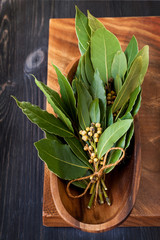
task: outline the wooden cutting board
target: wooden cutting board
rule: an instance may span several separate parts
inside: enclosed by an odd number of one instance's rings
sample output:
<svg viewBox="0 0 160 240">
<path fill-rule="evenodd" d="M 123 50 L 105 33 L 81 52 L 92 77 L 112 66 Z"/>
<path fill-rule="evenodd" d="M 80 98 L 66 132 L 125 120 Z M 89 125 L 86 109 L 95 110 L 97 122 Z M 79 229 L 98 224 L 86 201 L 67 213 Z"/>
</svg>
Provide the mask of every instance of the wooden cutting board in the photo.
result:
<svg viewBox="0 0 160 240">
<path fill-rule="evenodd" d="M 160 17 L 127 17 L 123 18 L 100 18 L 100 19 L 107 29 L 114 33 L 118 38 L 124 51 L 133 34 L 134 34 L 138 41 L 139 49 L 148 44 L 150 48 L 150 60 L 148 72 L 143 83 L 142 104 L 139 115 L 140 121 L 141 144 L 142 152 L 142 172 L 140 186 L 135 205 L 130 215 L 121 226 L 160 226 Z M 65 74 L 65 70 L 68 64 L 78 56 L 80 55 L 77 43 L 78 43 L 75 31 L 75 23 L 74 19 L 50 19 L 49 38 L 48 61 L 48 86 L 59 92 L 59 88 L 56 74 L 52 66 L 52 62 L 59 67 L 61 71 Z M 43 223 L 45 226 L 56 227 L 67 227 L 69 226 L 59 215 L 55 207 L 50 190 L 50 176 L 48 168 L 45 165 L 43 199 Z M 50 105 L 47 105 L 47 111 L 52 112 Z"/>
</svg>

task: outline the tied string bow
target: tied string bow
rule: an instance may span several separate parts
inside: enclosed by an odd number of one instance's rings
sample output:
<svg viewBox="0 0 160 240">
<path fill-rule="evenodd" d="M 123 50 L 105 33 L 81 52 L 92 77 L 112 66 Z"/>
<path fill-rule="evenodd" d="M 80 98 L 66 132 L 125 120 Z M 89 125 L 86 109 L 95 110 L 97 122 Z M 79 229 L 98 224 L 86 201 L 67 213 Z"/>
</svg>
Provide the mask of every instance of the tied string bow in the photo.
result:
<svg viewBox="0 0 160 240">
<path fill-rule="evenodd" d="M 87 191 L 92 183 L 96 183 L 95 197 L 94 204 L 95 205 L 96 205 L 97 199 L 98 191 L 100 180 L 102 177 L 104 173 L 104 170 L 115 166 L 119 164 L 125 156 L 125 150 L 123 148 L 119 147 L 112 147 L 114 148 L 110 148 L 105 155 L 103 163 L 103 166 L 97 171 L 95 168 L 95 172 L 92 174 L 88 176 L 83 177 L 75 179 L 72 180 L 68 182 L 67 187 L 67 194 L 72 198 L 79 198 L 85 195 Z M 82 194 L 77 195 L 73 195 L 70 191 L 70 185 L 74 182 L 83 180 L 87 180 L 85 179 L 90 179 L 90 181 Z M 107 157 L 110 151 L 112 151 L 113 150 L 121 150 L 123 154 L 122 154 L 121 158 L 114 163 L 106 165 L 106 163 Z"/>
</svg>

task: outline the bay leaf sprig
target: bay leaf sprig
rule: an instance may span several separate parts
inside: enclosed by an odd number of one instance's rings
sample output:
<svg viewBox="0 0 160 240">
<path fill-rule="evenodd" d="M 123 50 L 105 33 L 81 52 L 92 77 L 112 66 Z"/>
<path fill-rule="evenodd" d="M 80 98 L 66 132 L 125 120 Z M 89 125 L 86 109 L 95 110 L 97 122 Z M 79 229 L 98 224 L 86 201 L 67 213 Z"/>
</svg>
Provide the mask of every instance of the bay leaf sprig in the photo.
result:
<svg viewBox="0 0 160 240">
<path fill-rule="evenodd" d="M 28 118 L 32 122 L 44 131 L 46 137 L 35 143 L 39 156 L 47 165 L 49 169 L 62 179 L 68 180 L 76 186 L 87 190 L 89 185 L 89 190 L 91 197 L 87 208 L 91 208 L 94 199 L 97 200 L 97 195 L 100 204 L 104 204 L 104 199 L 108 205 L 112 204 L 107 194 L 107 184 L 105 181 L 105 175 L 112 171 L 117 163 L 122 159 L 122 151 L 119 149 L 125 150 L 129 147 L 134 133 L 134 116 L 138 113 L 141 103 L 142 84 L 148 68 L 149 60 L 149 46 L 144 46 L 139 52 L 138 47 L 138 43 L 135 36 L 132 37 L 124 52 L 118 39 L 115 35 L 105 28 L 102 22 L 97 19 L 87 10 L 87 17 L 76 6 L 75 27 L 79 49 L 81 56 L 74 76 L 71 84 L 57 66 L 53 65 L 53 69 L 56 73 L 60 89 L 60 95 L 55 91 L 36 79 L 32 74 L 36 84 L 46 97 L 54 112 L 54 115 L 28 102 L 21 102 L 14 97 L 17 105 Z M 101 172 L 99 180 L 95 177 L 98 172 Z M 88 179 L 91 173 L 95 179 Z M 106 160 L 105 156 L 112 149 L 108 156 Z M 113 164 L 110 168 L 104 165 Z"/>
</svg>

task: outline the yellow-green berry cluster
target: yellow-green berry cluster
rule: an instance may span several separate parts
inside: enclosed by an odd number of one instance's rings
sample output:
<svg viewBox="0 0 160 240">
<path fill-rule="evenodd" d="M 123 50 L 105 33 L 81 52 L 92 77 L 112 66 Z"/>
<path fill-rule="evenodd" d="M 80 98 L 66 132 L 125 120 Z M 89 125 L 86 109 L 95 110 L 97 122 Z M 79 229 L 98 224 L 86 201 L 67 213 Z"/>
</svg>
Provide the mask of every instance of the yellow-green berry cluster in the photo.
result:
<svg viewBox="0 0 160 240">
<path fill-rule="evenodd" d="M 115 91 L 111 90 L 111 91 L 107 93 L 107 105 L 112 105 L 113 104 L 116 97 L 116 95 Z"/>
<path fill-rule="evenodd" d="M 91 123 L 91 126 L 86 128 L 86 130 L 82 130 L 79 132 L 81 136 L 82 134 L 82 140 L 85 141 L 93 142 L 97 143 L 99 140 L 99 138 L 102 132 L 101 124 L 99 123 Z"/>
<path fill-rule="evenodd" d="M 99 161 L 99 159 L 97 157 L 97 149 L 96 144 L 98 143 L 100 135 L 102 134 L 102 130 L 101 125 L 100 123 L 91 123 L 91 126 L 86 128 L 86 130 L 82 130 L 79 132 L 82 137 L 82 140 L 86 142 L 86 145 L 84 146 L 84 150 L 89 152 L 90 157 L 89 162 L 90 163 L 98 163 Z"/>
</svg>

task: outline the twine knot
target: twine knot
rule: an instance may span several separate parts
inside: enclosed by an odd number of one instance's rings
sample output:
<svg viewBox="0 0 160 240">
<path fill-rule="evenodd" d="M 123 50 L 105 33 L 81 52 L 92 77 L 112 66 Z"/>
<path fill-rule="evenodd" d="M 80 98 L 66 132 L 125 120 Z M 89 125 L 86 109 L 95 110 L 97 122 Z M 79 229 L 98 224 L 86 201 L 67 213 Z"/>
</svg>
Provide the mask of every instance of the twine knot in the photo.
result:
<svg viewBox="0 0 160 240">
<path fill-rule="evenodd" d="M 104 173 L 104 170 L 114 166 L 118 165 L 121 160 L 125 157 L 125 150 L 123 148 L 119 147 L 112 147 L 114 148 L 110 148 L 105 155 L 103 163 L 103 165 L 98 171 L 94 170 L 96 171 L 92 174 L 88 176 L 83 177 L 75 179 L 72 180 L 68 182 L 67 187 L 67 194 L 72 198 L 79 198 L 85 195 L 89 188 L 92 183 L 96 183 L 95 203 L 96 206 L 97 197 L 98 193 L 98 189 L 100 180 L 102 177 Z M 90 179 L 90 181 L 86 187 L 83 193 L 78 195 L 73 195 L 70 191 L 70 186 L 73 182 L 85 180 L 86 179 Z M 123 154 L 122 154 L 121 158 L 114 163 L 106 165 L 106 160 L 108 155 L 111 150 L 121 150 Z"/>
</svg>

